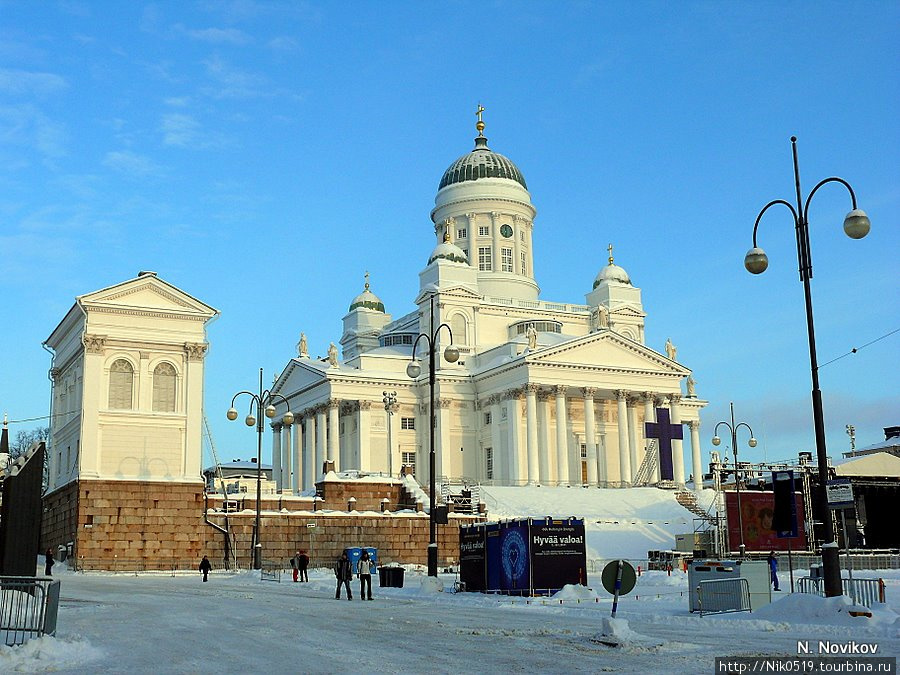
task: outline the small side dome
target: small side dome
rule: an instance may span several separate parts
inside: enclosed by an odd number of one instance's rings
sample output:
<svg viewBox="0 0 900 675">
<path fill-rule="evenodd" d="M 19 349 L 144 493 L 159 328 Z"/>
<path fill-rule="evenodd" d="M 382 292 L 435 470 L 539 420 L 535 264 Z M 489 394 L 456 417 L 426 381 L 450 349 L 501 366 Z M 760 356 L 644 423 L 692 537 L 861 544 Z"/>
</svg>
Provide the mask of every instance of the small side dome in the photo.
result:
<svg viewBox="0 0 900 675">
<path fill-rule="evenodd" d="M 365 282 L 364 291 L 355 298 L 349 308 L 349 312 L 361 307 L 384 313 L 385 307 L 382 301 L 370 290 L 369 277 L 369 272 L 365 273 Z"/>
<path fill-rule="evenodd" d="M 465 252 L 450 241 L 449 226 L 445 230 L 443 240 L 432 252 L 428 260 L 429 265 L 437 259 L 445 259 L 457 263 L 468 264 L 468 260 Z"/>
<path fill-rule="evenodd" d="M 468 260 L 464 251 L 449 241 L 444 241 L 433 250 L 428 260 L 429 265 L 437 259 L 445 259 L 457 263 L 468 264 Z"/>
<path fill-rule="evenodd" d="M 631 285 L 631 281 L 629 276 L 625 269 L 619 266 L 614 264 L 614 259 L 612 253 L 613 247 L 611 243 L 608 248 L 609 253 L 608 266 L 601 270 L 595 279 L 593 284 L 593 288 L 597 288 L 602 282 L 614 282 Z"/>
</svg>

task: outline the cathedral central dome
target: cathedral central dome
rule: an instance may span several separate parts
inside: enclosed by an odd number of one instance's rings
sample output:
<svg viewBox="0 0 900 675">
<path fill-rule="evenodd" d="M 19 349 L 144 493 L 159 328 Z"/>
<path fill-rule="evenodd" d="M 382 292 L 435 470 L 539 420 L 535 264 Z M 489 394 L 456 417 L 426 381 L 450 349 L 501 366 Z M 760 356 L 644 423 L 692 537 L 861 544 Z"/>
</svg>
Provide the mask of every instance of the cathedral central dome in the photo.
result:
<svg viewBox="0 0 900 675">
<path fill-rule="evenodd" d="M 523 175 L 516 165 L 506 157 L 489 149 L 487 145 L 487 138 L 480 134 L 475 140 L 475 148 L 452 163 L 444 173 L 439 185 L 439 190 L 449 185 L 486 178 L 503 178 L 515 181 L 527 190 L 527 186 Z"/>
</svg>

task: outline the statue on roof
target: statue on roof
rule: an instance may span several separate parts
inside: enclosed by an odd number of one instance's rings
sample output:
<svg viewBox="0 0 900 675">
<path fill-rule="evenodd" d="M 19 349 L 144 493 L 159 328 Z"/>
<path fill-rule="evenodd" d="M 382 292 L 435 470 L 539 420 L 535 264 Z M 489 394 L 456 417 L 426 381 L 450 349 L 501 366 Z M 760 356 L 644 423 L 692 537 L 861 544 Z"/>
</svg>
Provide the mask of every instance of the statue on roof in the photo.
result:
<svg viewBox="0 0 900 675">
<path fill-rule="evenodd" d="M 689 375 L 686 382 L 687 397 L 692 398 L 696 397 L 696 382 L 692 376 L 693 375 Z"/>
<path fill-rule="evenodd" d="M 677 352 L 677 348 L 672 342 L 670 338 L 667 338 L 665 348 L 668 358 L 674 361 L 676 360 Z"/>
<path fill-rule="evenodd" d="M 328 349 L 328 361 L 331 367 L 338 367 L 338 352 L 335 343 L 331 342 Z"/>
<path fill-rule="evenodd" d="M 298 356 L 302 358 L 309 358 L 308 349 L 307 338 L 304 332 L 301 332 L 299 341 L 297 345 Z"/>
<path fill-rule="evenodd" d="M 528 343 L 528 347 L 529 351 L 535 350 L 537 346 L 537 332 L 533 324 L 529 324 L 526 331 L 526 336 Z"/>
</svg>

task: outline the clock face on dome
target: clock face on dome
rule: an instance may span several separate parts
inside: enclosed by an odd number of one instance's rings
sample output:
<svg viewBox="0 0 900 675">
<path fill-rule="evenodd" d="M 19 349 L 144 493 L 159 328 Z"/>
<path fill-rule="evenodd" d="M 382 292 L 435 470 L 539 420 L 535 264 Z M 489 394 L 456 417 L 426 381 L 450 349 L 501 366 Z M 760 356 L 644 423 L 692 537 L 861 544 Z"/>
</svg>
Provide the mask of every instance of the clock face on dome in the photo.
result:
<svg viewBox="0 0 900 675">
<path fill-rule="evenodd" d="M 506 238 L 510 238 L 513 234 L 512 227 L 508 224 L 503 224 L 500 230 L 501 235 Z"/>
</svg>

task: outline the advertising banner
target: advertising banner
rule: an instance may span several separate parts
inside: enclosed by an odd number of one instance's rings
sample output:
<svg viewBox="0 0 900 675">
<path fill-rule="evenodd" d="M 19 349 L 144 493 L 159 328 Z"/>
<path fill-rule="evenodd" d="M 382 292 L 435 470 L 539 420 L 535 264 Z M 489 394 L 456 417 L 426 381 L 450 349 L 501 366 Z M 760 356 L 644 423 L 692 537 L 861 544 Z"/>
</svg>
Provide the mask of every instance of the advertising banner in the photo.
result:
<svg viewBox="0 0 900 675">
<path fill-rule="evenodd" d="M 795 499 L 798 531 L 796 537 L 787 537 L 779 538 L 774 528 L 774 514 L 775 498 L 773 492 L 748 491 L 742 490 L 740 494 L 742 519 L 738 518 L 737 495 L 736 491 L 727 491 L 725 496 L 729 551 L 738 551 L 741 541 L 739 522 L 743 524 L 743 540 L 747 551 L 788 550 L 790 541 L 790 548 L 796 551 L 806 549 L 805 516 L 802 495 L 795 492 Z"/>
<path fill-rule="evenodd" d="M 500 532 L 500 590 L 508 592 L 527 592 L 530 588 L 530 566 L 528 526 L 526 522 L 520 522 L 513 524 L 502 524 Z"/>
<path fill-rule="evenodd" d="M 584 521 L 580 519 L 553 519 L 533 520 L 530 529 L 531 543 L 532 585 L 535 592 L 547 591 L 554 592 L 569 584 L 579 584 L 585 580 L 586 555 Z"/>
<path fill-rule="evenodd" d="M 486 578 L 486 590 L 490 592 L 497 592 L 501 590 L 501 553 L 500 526 L 496 523 L 491 523 L 486 525 L 485 532 L 485 540 L 486 562 L 487 569 Z"/>
<path fill-rule="evenodd" d="M 485 527 L 481 526 L 460 527 L 459 545 L 460 549 L 460 579 L 466 586 L 466 591 L 484 591 L 486 587 L 486 572 Z"/>
</svg>

